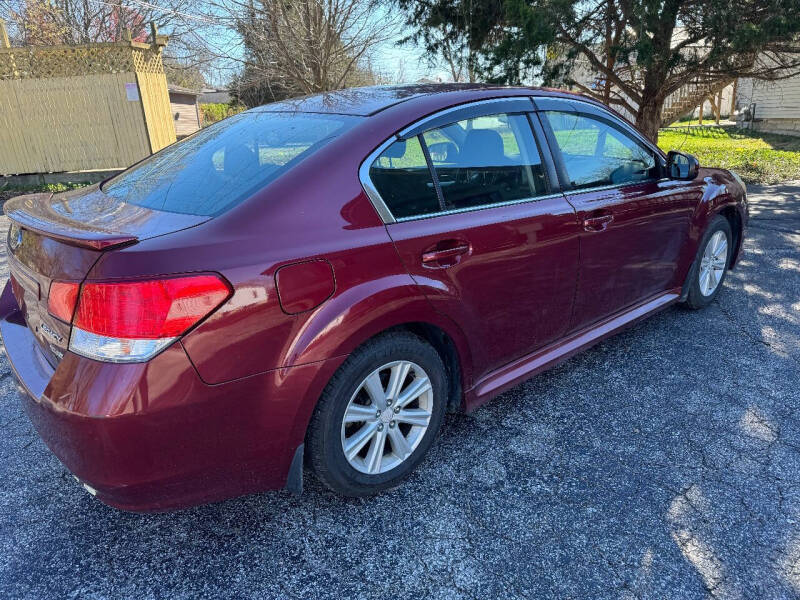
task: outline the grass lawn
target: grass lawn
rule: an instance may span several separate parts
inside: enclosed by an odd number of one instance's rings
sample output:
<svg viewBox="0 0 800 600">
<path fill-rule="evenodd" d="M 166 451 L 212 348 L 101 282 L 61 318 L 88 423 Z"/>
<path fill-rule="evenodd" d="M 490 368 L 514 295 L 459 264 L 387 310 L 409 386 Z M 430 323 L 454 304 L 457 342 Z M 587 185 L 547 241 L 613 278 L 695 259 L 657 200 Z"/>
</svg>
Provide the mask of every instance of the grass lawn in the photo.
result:
<svg viewBox="0 0 800 600">
<path fill-rule="evenodd" d="M 669 128 L 660 130 L 658 144 L 663 150 L 679 150 L 693 154 L 699 159 L 701 166 L 718 167 L 735 170 L 747 183 L 758 183 L 771 184 L 800 179 L 800 138 L 747 131 L 733 128 L 707 127 L 708 128 L 676 129 Z"/>
<path fill-rule="evenodd" d="M 56 193 L 78 188 L 83 187 L 89 184 L 81 183 L 64 183 L 37 185 L 15 186 L 4 185 L 0 179 L 0 206 L 9 198 L 19 195 L 41 192 L 51 192 Z"/>
<path fill-rule="evenodd" d="M 695 118 L 689 119 L 676 121 L 669 125 L 668 128 L 677 128 L 681 127 L 700 125 L 699 120 L 700 119 Z M 709 115 L 707 112 L 701 125 L 705 126 L 714 125 L 715 119 L 712 115 L 709 119 Z M 724 116 L 720 119 L 724 122 L 723 123 L 730 120 Z"/>
</svg>

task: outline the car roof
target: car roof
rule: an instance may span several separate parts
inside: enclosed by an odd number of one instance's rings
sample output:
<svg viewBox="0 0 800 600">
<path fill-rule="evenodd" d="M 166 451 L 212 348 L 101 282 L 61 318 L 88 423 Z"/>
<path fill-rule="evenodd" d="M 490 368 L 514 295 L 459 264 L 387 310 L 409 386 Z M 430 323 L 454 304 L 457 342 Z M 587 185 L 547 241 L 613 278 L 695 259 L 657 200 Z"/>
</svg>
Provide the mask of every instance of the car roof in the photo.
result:
<svg viewBox="0 0 800 600">
<path fill-rule="evenodd" d="M 305 112 L 369 116 L 406 101 L 419 97 L 456 92 L 475 91 L 519 90 L 531 95 L 547 91 L 540 88 L 522 87 L 510 87 L 486 84 L 466 83 L 450 83 L 448 84 L 424 84 L 379 86 L 352 88 L 301 97 L 269 104 L 258 107 L 255 111 L 284 112 Z"/>
</svg>

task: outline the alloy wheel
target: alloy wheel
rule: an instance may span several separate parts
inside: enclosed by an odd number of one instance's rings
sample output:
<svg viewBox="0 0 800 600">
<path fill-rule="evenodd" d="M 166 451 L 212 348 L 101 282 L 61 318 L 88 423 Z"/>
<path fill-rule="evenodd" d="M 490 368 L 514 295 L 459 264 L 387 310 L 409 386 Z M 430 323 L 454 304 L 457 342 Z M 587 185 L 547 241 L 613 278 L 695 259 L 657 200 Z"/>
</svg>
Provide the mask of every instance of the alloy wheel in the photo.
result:
<svg viewBox="0 0 800 600">
<path fill-rule="evenodd" d="M 343 452 L 349 464 L 358 471 L 372 475 L 388 472 L 410 457 L 425 435 L 431 420 L 434 399 L 432 384 L 426 372 L 418 365 L 409 361 L 394 361 L 375 369 L 358 385 L 345 410 L 341 428 L 341 440 Z"/>
<path fill-rule="evenodd" d="M 711 237 L 705 247 L 701 261 L 699 273 L 699 282 L 700 292 L 707 297 L 713 294 L 717 288 L 722 278 L 725 271 L 727 260 L 728 241 L 727 237 L 723 231 L 716 231 Z"/>
</svg>

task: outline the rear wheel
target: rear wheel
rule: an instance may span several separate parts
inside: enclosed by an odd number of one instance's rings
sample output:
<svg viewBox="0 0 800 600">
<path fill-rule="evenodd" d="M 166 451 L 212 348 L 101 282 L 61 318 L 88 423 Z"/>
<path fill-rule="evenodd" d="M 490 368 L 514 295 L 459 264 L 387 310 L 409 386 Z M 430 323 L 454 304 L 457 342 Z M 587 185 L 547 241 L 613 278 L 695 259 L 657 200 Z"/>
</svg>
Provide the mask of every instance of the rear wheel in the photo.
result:
<svg viewBox="0 0 800 600">
<path fill-rule="evenodd" d="M 445 368 L 437 352 L 425 341 L 411 333 L 399 332 L 381 336 L 366 343 L 349 357 L 328 384 L 314 413 L 307 438 L 307 445 L 311 464 L 318 477 L 332 490 L 343 495 L 358 496 L 370 495 L 395 486 L 419 464 L 435 439 L 444 416 L 447 400 Z"/>
<path fill-rule="evenodd" d="M 732 235 L 730 224 L 724 217 L 718 215 L 713 219 L 701 241 L 691 272 L 690 286 L 685 305 L 693 309 L 703 308 L 711 303 L 720 291 L 726 275 L 732 249 L 731 245 Z"/>
</svg>

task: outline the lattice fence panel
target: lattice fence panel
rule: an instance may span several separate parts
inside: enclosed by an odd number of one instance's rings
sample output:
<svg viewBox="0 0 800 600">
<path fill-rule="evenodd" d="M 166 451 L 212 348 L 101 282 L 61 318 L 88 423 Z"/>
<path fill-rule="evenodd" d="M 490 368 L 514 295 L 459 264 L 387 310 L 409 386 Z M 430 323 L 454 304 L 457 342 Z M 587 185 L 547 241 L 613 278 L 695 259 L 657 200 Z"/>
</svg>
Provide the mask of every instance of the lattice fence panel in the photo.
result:
<svg viewBox="0 0 800 600">
<path fill-rule="evenodd" d="M 161 53 L 151 50 L 137 49 L 133 49 L 132 56 L 134 66 L 134 70 L 138 73 L 155 74 L 164 74 Z"/>
<path fill-rule="evenodd" d="M 63 77 L 69 76 L 129 72 L 163 73 L 160 47 L 140 48 L 124 43 L 118 44 L 98 44 L 78 46 L 28 47 L 20 48 L 0 49 L 0 79 L 21 79 Z"/>
</svg>

